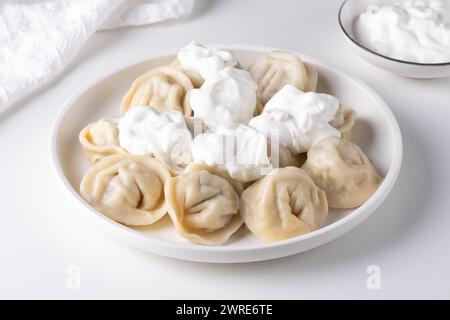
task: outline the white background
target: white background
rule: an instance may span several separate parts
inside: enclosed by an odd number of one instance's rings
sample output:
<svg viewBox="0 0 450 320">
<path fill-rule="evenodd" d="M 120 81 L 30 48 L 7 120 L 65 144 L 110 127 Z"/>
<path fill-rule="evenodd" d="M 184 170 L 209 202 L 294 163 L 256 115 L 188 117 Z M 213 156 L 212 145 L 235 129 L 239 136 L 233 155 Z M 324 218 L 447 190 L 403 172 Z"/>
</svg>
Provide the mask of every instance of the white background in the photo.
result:
<svg viewBox="0 0 450 320">
<path fill-rule="evenodd" d="M 346 46 L 337 23 L 339 0 L 299 1 L 199 0 L 191 17 L 146 27 L 128 28 L 95 34 L 63 75 L 45 89 L 21 103 L 12 111 L 0 118 L 0 298 L 257 298 L 450 298 L 450 147 L 450 79 L 420 81 L 399 78 L 379 70 L 363 61 Z M 195 37 L 203 42 L 253 44 L 293 49 L 337 65 L 368 83 L 387 101 L 397 117 L 403 134 L 404 146 L 404 161 L 398 182 L 388 199 L 373 216 L 352 231 L 329 244 L 302 254 L 278 260 L 248 264 L 220 265 L 183 262 L 148 254 L 119 243 L 90 225 L 84 214 L 75 209 L 51 171 L 49 153 L 49 139 L 52 123 L 65 101 L 79 86 L 111 68 L 171 50 L 175 51 Z M 367 290 L 366 285 L 368 265 L 377 265 L 381 267 L 382 290 Z M 81 289 L 67 290 L 67 267 L 77 265 L 81 272 Z"/>
</svg>

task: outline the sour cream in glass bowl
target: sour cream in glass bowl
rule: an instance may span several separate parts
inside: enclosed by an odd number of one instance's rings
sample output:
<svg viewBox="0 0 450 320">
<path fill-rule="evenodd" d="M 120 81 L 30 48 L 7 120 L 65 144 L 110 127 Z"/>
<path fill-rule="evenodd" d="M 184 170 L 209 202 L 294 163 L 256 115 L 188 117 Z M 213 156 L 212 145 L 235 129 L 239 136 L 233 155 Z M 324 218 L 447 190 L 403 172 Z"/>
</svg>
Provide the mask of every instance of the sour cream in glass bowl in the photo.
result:
<svg viewBox="0 0 450 320">
<path fill-rule="evenodd" d="M 438 78 L 450 76 L 450 50 L 450 27 L 450 1 L 446 0 L 345 0 L 342 5 L 339 12 L 339 23 L 346 38 L 351 47 L 363 58 L 374 65 L 391 73 L 410 78 Z"/>
</svg>

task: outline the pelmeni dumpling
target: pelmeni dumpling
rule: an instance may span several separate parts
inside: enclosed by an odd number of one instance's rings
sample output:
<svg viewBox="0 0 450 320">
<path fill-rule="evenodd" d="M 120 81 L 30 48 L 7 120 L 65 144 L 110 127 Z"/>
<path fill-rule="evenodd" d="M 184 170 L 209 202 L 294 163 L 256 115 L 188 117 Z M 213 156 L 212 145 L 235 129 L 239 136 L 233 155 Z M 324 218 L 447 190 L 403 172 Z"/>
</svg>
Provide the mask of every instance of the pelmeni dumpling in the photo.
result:
<svg viewBox="0 0 450 320">
<path fill-rule="evenodd" d="M 239 214 L 239 196 L 242 190 L 242 184 L 233 181 L 226 172 L 216 168 L 213 168 L 198 164 L 191 164 L 182 175 L 168 179 L 165 186 L 165 191 L 168 207 L 169 214 L 178 232 L 193 243 L 205 245 L 220 245 L 227 241 L 241 226 L 243 222 Z"/>
<path fill-rule="evenodd" d="M 178 172 L 182 171 L 188 164 L 192 162 L 191 147 L 192 135 L 185 123 L 185 119 L 181 113 L 174 111 L 160 112 L 152 107 L 133 107 L 125 113 L 118 125 L 120 146 L 132 154 L 153 156 L 165 162 L 170 167 L 171 171 Z"/>
<path fill-rule="evenodd" d="M 220 126 L 232 125 L 235 124 L 246 123 L 253 117 L 257 102 L 256 94 L 257 86 L 255 82 L 246 70 L 228 67 L 209 77 L 199 89 L 192 89 L 190 96 L 190 104 L 194 113 L 195 118 L 203 120 L 208 127 L 213 128 Z"/>
<path fill-rule="evenodd" d="M 339 130 L 343 138 L 347 139 L 351 139 L 352 131 L 355 122 L 356 114 L 354 110 L 350 107 L 346 107 L 341 105 L 340 104 L 337 112 L 334 119 L 330 123 L 333 127 Z"/>
<path fill-rule="evenodd" d="M 248 70 L 258 85 L 258 99 L 263 107 L 270 100 L 274 94 L 287 84 L 290 84 L 301 90 L 306 92 L 315 91 L 318 79 L 318 74 L 314 67 L 302 61 L 295 53 L 280 51 L 274 51 L 266 54 L 258 58 L 255 62 Z"/>
<path fill-rule="evenodd" d="M 192 111 L 189 102 L 189 93 L 193 86 L 188 76 L 179 69 L 168 66 L 155 68 L 136 79 L 129 90 L 123 98 L 121 104 L 121 111 L 124 113 L 133 106 L 152 106 L 162 112 L 167 111 L 178 111 L 187 117 L 191 115 Z"/>
<path fill-rule="evenodd" d="M 192 154 L 193 162 L 202 163 L 209 166 L 221 168 L 227 171 L 232 178 L 241 182 L 246 182 L 253 181 L 266 174 L 272 170 L 272 165 L 268 156 L 268 143 L 265 135 L 245 125 L 236 125 L 231 127 L 219 127 L 212 131 L 205 133 L 194 138 L 192 144 Z"/>
<path fill-rule="evenodd" d="M 334 97 L 330 95 L 311 92 L 306 93 L 298 89 L 292 85 L 286 85 L 268 101 L 263 111 L 259 116 L 255 117 L 249 122 L 249 126 L 264 134 L 272 140 L 276 137 L 281 146 L 287 147 L 292 154 L 295 155 L 306 152 L 317 142 L 329 136 L 341 136 L 340 131 L 330 124 L 336 119 L 336 115 L 339 109 L 339 101 Z"/>
<path fill-rule="evenodd" d="M 330 137 L 318 143 L 308 151 L 307 158 L 303 168 L 312 178 L 318 187 L 325 191 L 328 199 L 329 206 L 333 208 L 352 208 L 362 205 L 377 190 L 383 179 L 378 173 L 376 169 L 357 145 L 347 140 L 334 137 Z"/>
<path fill-rule="evenodd" d="M 327 216 L 328 212 L 327 200 L 324 192 L 317 187 L 309 176 L 302 169 L 293 167 L 282 168 L 276 169 L 271 173 L 257 181 L 244 190 L 241 196 L 240 205 L 240 213 L 246 225 L 251 232 L 260 239 L 268 242 L 286 239 L 304 234 L 315 230 L 321 227 Z"/>
<path fill-rule="evenodd" d="M 98 210 L 110 218 L 118 222 L 131 226 L 148 225 L 157 221 L 165 215 L 167 211 L 165 202 L 164 185 L 170 175 L 165 166 L 157 160 L 148 156 L 144 156 L 124 154 L 125 155 L 114 155 L 104 158 L 89 169 L 83 178 L 80 187 L 81 195 L 93 206 Z"/>
<path fill-rule="evenodd" d="M 193 83 L 194 87 L 198 88 L 203 84 L 204 80 L 210 77 L 221 70 L 227 67 L 235 67 L 238 63 L 237 61 L 229 51 L 206 47 L 194 40 L 188 45 L 182 48 L 177 55 L 177 59 L 172 62 L 171 66 L 182 69 L 189 77 Z"/>
<path fill-rule="evenodd" d="M 94 163 L 107 156 L 115 154 L 123 154 L 127 152 L 119 146 L 119 131 L 117 127 L 118 119 L 110 118 L 103 118 L 95 122 L 88 125 L 79 133 L 79 140 L 85 154 L 90 161 Z"/>
</svg>

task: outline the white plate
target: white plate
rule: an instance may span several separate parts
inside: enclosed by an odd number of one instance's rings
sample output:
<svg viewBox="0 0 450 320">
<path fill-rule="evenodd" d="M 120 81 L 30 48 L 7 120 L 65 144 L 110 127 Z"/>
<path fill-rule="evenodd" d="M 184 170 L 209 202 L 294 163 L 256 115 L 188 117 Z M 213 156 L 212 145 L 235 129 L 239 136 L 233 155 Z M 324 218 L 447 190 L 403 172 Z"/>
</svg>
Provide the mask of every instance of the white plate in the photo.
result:
<svg viewBox="0 0 450 320">
<path fill-rule="evenodd" d="M 89 205 L 79 194 L 79 184 L 89 165 L 78 142 L 78 135 L 81 129 L 89 123 L 106 116 L 119 115 L 119 102 L 134 79 L 153 67 L 165 65 L 173 61 L 174 54 L 149 59 L 102 76 L 81 88 L 67 102 L 55 122 L 51 138 L 51 159 L 56 174 L 64 187 L 79 206 L 80 210 L 86 213 L 104 229 L 120 240 L 147 251 L 166 256 L 186 260 L 208 262 L 246 262 L 273 259 L 299 253 L 326 243 L 347 232 L 365 219 L 379 207 L 393 187 L 400 169 L 402 156 L 402 141 L 398 124 L 390 109 L 377 94 L 360 81 L 327 64 L 313 58 L 298 54 L 301 58 L 315 66 L 319 73 L 319 82 L 318 91 L 328 93 L 338 97 L 344 105 L 352 106 L 357 111 L 357 119 L 354 130 L 354 140 L 369 157 L 385 179 L 375 194 L 362 206 L 354 210 L 332 210 L 325 224 L 321 229 L 299 237 L 273 243 L 262 243 L 243 228 L 224 246 L 204 246 L 191 244 L 176 234 L 167 217 L 156 224 L 148 227 L 132 228 L 121 225 L 108 218 Z M 275 50 L 275 48 L 235 45 L 219 46 L 231 50 L 244 68 L 264 52 Z"/>
</svg>

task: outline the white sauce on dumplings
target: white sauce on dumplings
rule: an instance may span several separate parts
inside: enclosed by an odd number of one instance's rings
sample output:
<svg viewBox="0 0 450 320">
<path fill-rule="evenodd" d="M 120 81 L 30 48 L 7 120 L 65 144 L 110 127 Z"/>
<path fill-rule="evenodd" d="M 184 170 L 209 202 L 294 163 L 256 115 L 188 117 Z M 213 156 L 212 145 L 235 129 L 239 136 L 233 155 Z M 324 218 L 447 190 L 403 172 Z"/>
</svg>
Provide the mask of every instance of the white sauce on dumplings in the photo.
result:
<svg viewBox="0 0 450 320">
<path fill-rule="evenodd" d="M 213 132 L 209 132 L 195 137 L 192 144 L 192 153 L 193 161 L 211 166 L 225 169 L 233 179 L 243 182 L 253 181 L 266 174 L 273 168 L 268 156 L 267 141 L 265 135 L 249 127 L 242 125 L 238 125 L 234 127 L 219 127 Z"/>
<path fill-rule="evenodd" d="M 311 92 L 306 93 L 298 89 L 292 85 L 286 85 L 268 101 L 261 115 L 254 118 L 249 122 L 249 126 L 263 133 L 268 137 L 272 137 L 278 134 L 279 144 L 286 147 L 295 155 L 308 151 L 312 146 L 323 139 L 331 136 L 340 137 L 340 132 L 329 123 L 334 120 L 339 107 L 339 101 L 334 97 L 330 95 Z"/>
<path fill-rule="evenodd" d="M 187 71 L 194 71 L 200 74 L 203 79 L 207 79 L 219 71 L 227 67 L 232 67 L 237 65 L 237 61 L 229 51 L 221 50 L 214 48 L 208 48 L 204 46 L 197 41 L 194 40 L 188 45 L 182 48 L 179 52 L 177 56 L 182 68 Z"/>
<path fill-rule="evenodd" d="M 176 111 L 164 112 L 160 112 L 152 107 L 134 107 L 129 109 L 119 123 L 119 138 L 120 146 L 132 154 L 141 155 L 151 155 L 160 158 L 173 168 L 184 167 L 191 162 L 191 154 L 190 145 L 192 136 L 186 125 L 185 121 L 181 113 Z"/>
<path fill-rule="evenodd" d="M 257 85 L 248 72 L 244 70 L 229 67 L 206 79 L 201 88 L 191 90 L 190 97 L 190 105 L 194 112 L 194 117 L 203 120 L 208 127 L 212 128 L 216 127 L 242 123 L 247 123 L 253 116 L 256 106 L 257 99 L 256 96 Z"/>
<path fill-rule="evenodd" d="M 371 6 L 355 20 L 355 36 L 362 44 L 379 53 L 390 57 L 402 60 L 423 63 L 441 63 L 450 61 L 450 9 L 448 1 L 436 0 L 412 0 L 386 6 Z"/>
</svg>

